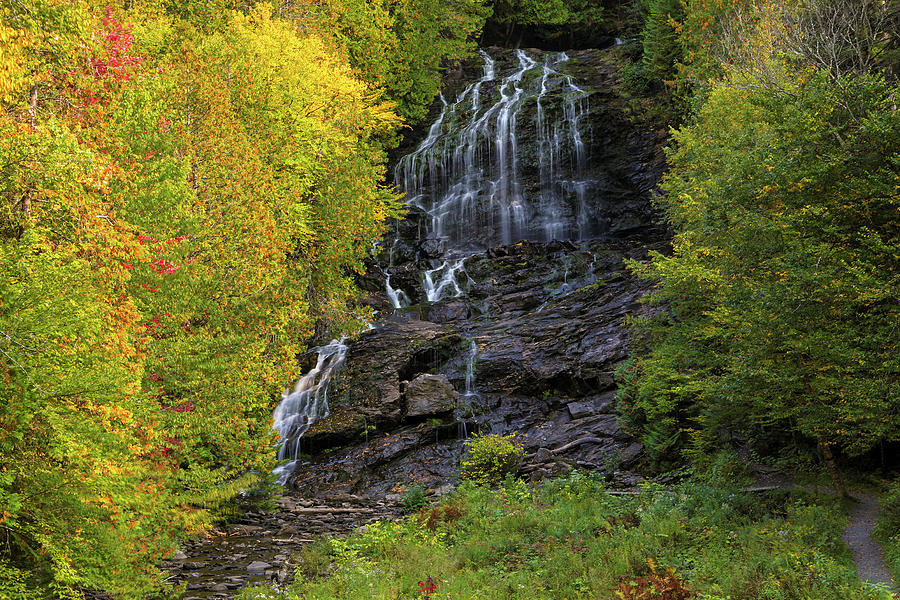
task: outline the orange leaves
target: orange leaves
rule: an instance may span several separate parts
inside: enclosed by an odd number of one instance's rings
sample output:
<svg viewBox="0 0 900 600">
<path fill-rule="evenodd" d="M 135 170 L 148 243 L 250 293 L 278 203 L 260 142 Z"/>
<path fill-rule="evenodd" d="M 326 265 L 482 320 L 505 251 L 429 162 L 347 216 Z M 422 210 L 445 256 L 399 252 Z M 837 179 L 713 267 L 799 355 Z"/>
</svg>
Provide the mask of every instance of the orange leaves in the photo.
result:
<svg viewBox="0 0 900 600">
<path fill-rule="evenodd" d="M 28 35 L 23 31 L 11 28 L 0 21 L 0 102 L 10 102 L 15 94 L 27 84 L 25 69 L 26 62 L 23 51 L 29 43 Z"/>
<path fill-rule="evenodd" d="M 615 590 L 615 596 L 621 600 L 687 600 L 694 597 L 694 593 L 687 589 L 674 568 L 669 567 L 661 574 L 655 562 L 651 557 L 646 560 L 650 571 L 646 576 L 633 577 L 624 575 L 619 577 L 619 581 Z"/>
</svg>

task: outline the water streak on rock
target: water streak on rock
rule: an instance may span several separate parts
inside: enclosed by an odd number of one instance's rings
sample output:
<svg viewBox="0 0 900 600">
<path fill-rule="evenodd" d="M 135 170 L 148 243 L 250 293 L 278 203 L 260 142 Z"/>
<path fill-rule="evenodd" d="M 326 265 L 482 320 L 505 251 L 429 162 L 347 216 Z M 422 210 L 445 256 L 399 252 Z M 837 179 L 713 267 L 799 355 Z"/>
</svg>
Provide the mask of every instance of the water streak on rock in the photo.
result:
<svg viewBox="0 0 900 600">
<path fill-rule="evenodd" d="M 452 261 L 446 260 L 438 267 L 424 272 L 423 279 L 423 286 L 426 296 L 427 302 L 436 302 L 446 297 L 458 297 L 463 295 L 463 290 L 457 280 L 456 276 L 458 272 L 466 272 L 463 270 L 465 258 Z M 435 274 L 440 274 L 440 278 L 435 284 L 434 277 Z"/>
<path fill-rule="evenodd" d="M 396 289 L 391 286 L 390 280 L 390 276 L 389 272 L 386 276 L 386 280 L 385 284 L 386 288 L 386 293 L 390 302 L 394 309 L 400 309 L 410 305 L 411 301 L 407 295 L 403 290 L 398 288 Z"/>
</svg>

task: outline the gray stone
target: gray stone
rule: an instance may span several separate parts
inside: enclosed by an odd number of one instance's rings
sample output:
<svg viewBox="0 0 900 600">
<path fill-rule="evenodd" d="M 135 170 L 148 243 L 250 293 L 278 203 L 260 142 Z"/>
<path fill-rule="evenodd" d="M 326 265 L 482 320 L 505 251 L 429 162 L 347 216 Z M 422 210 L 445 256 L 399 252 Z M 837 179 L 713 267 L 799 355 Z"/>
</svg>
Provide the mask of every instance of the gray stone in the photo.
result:
<svg viewBox="0 0 900 600">
<path fill-rule="evenodd" d="M 261 561 L 252 561 L 247 567 L 247 571 L 262 571 L 272 567 L 272 565 L 268 563 Z"/>
<path fill-rule="evenodd" d="M 573 419 L 576 419 L 594 414 L 596 409 L 593 401 L 581 401 L 579 402 L 572 402 L 567 405 L 568 410 Z"/>
<path fill-rule="evenodd" d="M 436 323 L 442 323 L 465 319 L 469 316 L 468 308 L 464 302 L 458 301 L 437 302 L 429 308 L 428 317 L 429 320 Z"/>
<path fill-rule="evenodd" d="M 406 389 L 407 411 L 407 416 L 423 416 L 444 413 L 452 410 L 456 407 L 459 395 L 449 382 L 446 375 L 435 375 L 426 373 L 418 376 L 408 384 Z"/>
<path fill-rule="evenodd" d="M 543 463 L 551 462 L 554 458 L 552 452 L 548 448 L 540 447 L 536 452 L 535 458 L 536 462 Z"/>
<path fill-rule="evenodd" d="M 446 245 L 445 241 L 441 239 L 430 238 L 423 241 L 420 245 L 421 252 L 428 258 L 437 258 L 444 252 Z"/>
<path fill-rule="evenodd" d="M 444 496 L 452 492 L 455 487 L 451 484 L 445 484 L 436 487 L 432 489 L 434 495 L 438 497 Z"/>
<path fill-rule="evenodd" d="M 620 450 L 617 457 L 620 465 L 626 467 L 634 463 L 643 453 L 644 448 L 642 444 L 635 442 Z"/>
</svg>

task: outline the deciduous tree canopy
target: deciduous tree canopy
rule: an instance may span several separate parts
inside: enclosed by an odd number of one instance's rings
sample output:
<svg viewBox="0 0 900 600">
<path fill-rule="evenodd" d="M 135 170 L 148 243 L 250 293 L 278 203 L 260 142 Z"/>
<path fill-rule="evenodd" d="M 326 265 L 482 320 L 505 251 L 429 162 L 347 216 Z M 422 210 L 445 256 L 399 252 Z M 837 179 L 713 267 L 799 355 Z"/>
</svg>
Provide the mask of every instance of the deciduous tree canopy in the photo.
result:
<svg viewBox="0 0 900 600">
<path fill-rule="evenodd" d="M 853 47 L 880 54 L 877 44 L 856 44 L 853 38 L 825 41 L 827 31 L 817 29 L 824 21 L 861 18 L 839 1 L 810 3 L 766 2 L 749 8 L 735 2 L 703 17 L 702 8 L 686 2 L 684 22 L 677 25 L 685 45 L 698 35 L 707 57 L 724 59 L 705 69 L 718 75 L 704 84 L 698 110 L 689 124 L 676 132 L 660 206 L 675 232 L 673 255 L 655 255 L 649 265 L 634 265 L 643 275 L 660 281 L 653 299 L 667 309 L 641 326 L 650 344 L 623 373 L 622 407 L 633 422 L 641 422 L 651 448 L 659 455 L 691 431 L 697 444 L 716 439 L 722 428 L 746 432 L 773 429 L 802 434 L 825 448 L 833 444 L 851 455 L 863 453 L 880 442 L 900 440 L 900 362 L 897 357 L 900 298 L 900 115 L 896 109 L 897 83 L 862 54 L 837 66 L 807 49 L 832 42 L 838 55 Z M 717 28 L 719 45 L 712 45 L 704 31 Z M 873 13 L 890 8 L 887 2 L 867 5 Z M 871 14 L 873 21 L 888 22 L 890 15 Z M 813 10 L 830 12 L 828 19 L 811 16 Z M 889 45 L 888 31 L 875 34 Z"/>
<path fill-rule="evenodd" d="M 276 461 L 270 414 L 281 388 L 297 376 L 296 358 L 314 329 L 351 330 L 368 316 L 355 307 L 352 279 L 399 203 L 383 184 L 385 145 L 405 118 L 420 117 L 437 92 L 441 60 L 464 57 L 485 13 L 479 0 L 450 3 L 405 0 L 385 6 L 349 0 L 283 9 L 264 2 L 146 0 L 109 6 L 97 0 L 3 3 L 0 25 L 0 314 L 0 596 L 13 598 L 70 597 L 80 588 L 101 588 L 121 598 L 142 598 L 158 584 L 154 562 L 174 550 L 179 534 L 205 527 L 223 503 L 257 484 Z"/>
</svg>

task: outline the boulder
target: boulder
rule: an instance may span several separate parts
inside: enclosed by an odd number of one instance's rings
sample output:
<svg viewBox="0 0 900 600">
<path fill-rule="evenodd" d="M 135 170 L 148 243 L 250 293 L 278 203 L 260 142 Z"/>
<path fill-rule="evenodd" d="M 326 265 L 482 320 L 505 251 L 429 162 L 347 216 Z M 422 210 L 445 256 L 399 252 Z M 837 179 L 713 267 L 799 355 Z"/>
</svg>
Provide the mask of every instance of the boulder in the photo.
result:
<svg viewBox="0 0 900 600">
<path fill-rule="evenodd" d="M 568 410 L 572 418 L 576 419 L 594 414 L 596 411 L 593 401 L 580 401 L 578 402 L 572 402 L 567 405 Z"/>
<path fill-rule="evenodd" d="M 618 459 L 620 466 L 627 467 L 632 466 L 643 453 L 644 449 L 640 443 L 635 442 L 620 450 L 618 454 Z"/>
<path fill-rule="evenodd" d="M 405 391 L 407 403 L 407 409 L 406 416 L 415 417 L 445 413 L 451 411 L 457 406 L 459 395 L 450 383 L 446 375 L 442 374 L 438 375 L 425 373 L 420 375 L 408 384 Z"/>
</svg>

